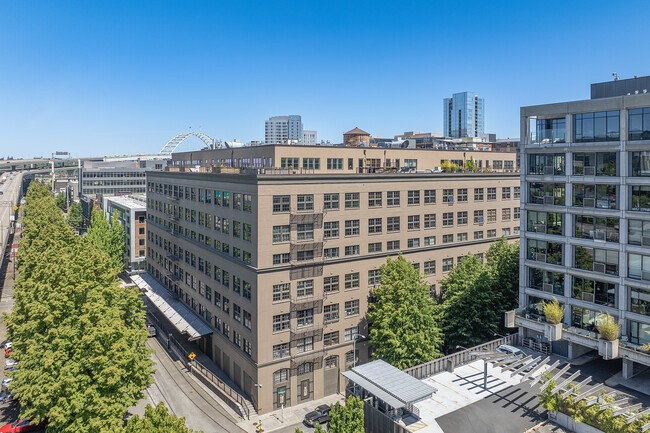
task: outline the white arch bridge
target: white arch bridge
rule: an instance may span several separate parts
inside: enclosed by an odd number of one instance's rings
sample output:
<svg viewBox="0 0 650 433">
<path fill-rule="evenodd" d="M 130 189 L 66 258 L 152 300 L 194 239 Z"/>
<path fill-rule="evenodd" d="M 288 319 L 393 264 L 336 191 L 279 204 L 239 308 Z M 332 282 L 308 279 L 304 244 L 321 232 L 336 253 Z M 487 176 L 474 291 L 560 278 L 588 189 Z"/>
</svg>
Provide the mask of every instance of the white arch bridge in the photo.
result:
<svg viewBox="0 0 650 433">
<path fill-rule="evenodd" d="M 229 147 L 227 143 L 224 145 L 220 140 L 216 140 L 205 134 L 201 132 L 185 132 L 177 135 L 173 138 L 163 147 L 159 153 L 161 155 L 171 155 L 176 149 L 183 141 L 191 136 L 194 136 L 201 140 L 207 147 L 212 148 L 224 147 Z"/>
</svg>

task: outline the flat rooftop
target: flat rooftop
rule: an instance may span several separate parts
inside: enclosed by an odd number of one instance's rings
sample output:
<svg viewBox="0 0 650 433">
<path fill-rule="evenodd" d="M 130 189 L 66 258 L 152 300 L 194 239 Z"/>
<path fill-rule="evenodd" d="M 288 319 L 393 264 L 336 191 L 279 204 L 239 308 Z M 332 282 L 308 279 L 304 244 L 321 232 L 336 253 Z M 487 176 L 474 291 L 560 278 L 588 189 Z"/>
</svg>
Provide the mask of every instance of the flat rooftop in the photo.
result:
<svg viewBox="0 0 650 433">
<path fill-rule="evenodd" d="M 146 196 L 143 195 L 141 196 L 125 195 L 123 196 L 115 196 L 105 197 L 106 200 L 114 203 L 129 209 L 137 211 L 146 211 Z"/>
</svg>

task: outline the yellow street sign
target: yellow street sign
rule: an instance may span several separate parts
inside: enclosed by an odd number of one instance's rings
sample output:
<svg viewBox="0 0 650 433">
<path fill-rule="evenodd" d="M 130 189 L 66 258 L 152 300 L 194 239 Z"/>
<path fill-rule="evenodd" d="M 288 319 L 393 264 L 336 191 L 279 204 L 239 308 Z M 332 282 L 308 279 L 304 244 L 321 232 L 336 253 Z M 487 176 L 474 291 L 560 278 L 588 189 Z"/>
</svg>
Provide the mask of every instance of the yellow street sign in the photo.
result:
<svg viewBox="0 0 650 433">
<path fill-rule="evenodd" d="M 192 360 L 196 357 L 195 352 L 194 354 L 193 352 L 189 354 L 188 357 L 191 361 Z"/>
<path fill-rule="evenodd" d="M 18 210 L 18 206 L 14 206 L 13 208 L 14 210 Z"/>
</svg>

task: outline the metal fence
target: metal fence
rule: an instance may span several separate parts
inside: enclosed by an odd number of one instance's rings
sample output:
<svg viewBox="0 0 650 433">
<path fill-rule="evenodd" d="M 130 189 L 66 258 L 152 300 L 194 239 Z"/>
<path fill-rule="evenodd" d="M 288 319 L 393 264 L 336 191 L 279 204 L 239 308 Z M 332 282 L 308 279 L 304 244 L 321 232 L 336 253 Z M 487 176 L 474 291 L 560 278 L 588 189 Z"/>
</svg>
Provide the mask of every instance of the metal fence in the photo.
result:
<svg viewBox="0 0 650 433">
<path fill-rule="evenodd" d="M 503 344 L 516 345 L 518 341 L 518 334 L 515 333 L 503 338 L 491 341 L 444 357 L 403 370 L 406 373 L 418 379 L 424 379 L 441 372 L 446 371 L 452 371 L 456 366 L 466 364 L 475 360 L 476 356 L 470 353 L 482 350 L 493 350 L 497 347 Z"/>
</svg>

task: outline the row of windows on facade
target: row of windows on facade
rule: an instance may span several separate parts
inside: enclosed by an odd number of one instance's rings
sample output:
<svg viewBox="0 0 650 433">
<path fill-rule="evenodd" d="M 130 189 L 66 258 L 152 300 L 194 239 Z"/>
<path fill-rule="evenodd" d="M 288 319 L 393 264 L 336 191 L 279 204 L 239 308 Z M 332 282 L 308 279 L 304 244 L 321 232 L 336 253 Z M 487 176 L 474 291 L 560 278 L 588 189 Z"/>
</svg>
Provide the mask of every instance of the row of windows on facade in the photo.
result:
<svg viewBox="0 0 650 433">
<path fill-rule="evenodd" d="M 607 111 L 575 114 L 572 116 L 574 124 L 574 132 L 573 141 L 577 143 L 589 142 L 620 141 L 620 110 Z M 543 144 L 562 143 L 566 142 L 566 117 L 547 119 L 532 119 L 530 143 Z M 627 140 L 650 140 L 650 107 L 628 110 L 628 133 Z"/>
<path fill-rule="evenodd" d="M 602 320 L 605 313 L 598 311 L 571 305 L 570 308 L 570 326 L 587 330 L 587 331 L 597 333 L 596 324 Z M 628 341 L 634 344 L 641 345 L 650 344 L 650 324 L 628 319 L 626 326 Z M 529 317 L 540 320 L 544 318 L 543 311 L 543 303 L 545 300 L 539 297 L 528 295 L 528 303 L 524 313 Z"/>
<path fill-rule="evenodd" d="M 102 171 L 92 171 L 82 170 L 82 179 L 91 178 L 145 178 L 147 174 L 143 171 L 122 172 Z"/>
<path fill-rule="evenodd" d="M 418 159 L 404 159 L 404 164 L 400 166 L 400 159 L 383 158 L 358 158 L 357 168 L 373 168 L 377 169 L 384 168 L 403 168 L 418 169 Z M 313 157 L 303 157 L 301 163 L 301 158 L 295 157 L 282 157 L 280 160 L 280 168 L 285 169 L 294 169 L 301 168 L 307 170 L 321 170 L 321 158 Z M 497 169 L 513 170 L 514 166 L 514 161 L 510 160 L 493 160 L 491 165 L 487 159 L 485 160 L 486 168 Z M 327 158 L 326 165 L 327 170 L 344 170 L 345 167 L 344 162 L 346 162 L 344 158 Z M 347 158 L 347 170 L 354 170 L 354 158 Z M 476 162 L 481 169 L 482 167 L 482 160 Z M 464 164 L 462 160 L 459 160 L 460 165 Z M 441 163 L 445 161 L 441 159 Z"/>
<path fill-rule="evenodd" d="M 354 192 L 350 193 L 323 193 L 323 209 L 330 210 L 339 209 L 341 198 L 343 198 L 345 209 L 360 209 L 361 193 Z M 407 191 L 406 198 L 407 205 L 436 204 L 436 190 L 428 189 L 426 190 L 413 190 Z M 458 189 L 442 189 L 442 203 L 469 202 L 468 188 L 460 188 Z M 273 213 L 291 212 L 291 195 L 273 195 Z M 473 188 L 474 201 L 483 201 L 487 195 L 487 200 L 497 200 L 497 187 Z M 296 198 L 296 210 L 301 211 L 314 210 L 314 194 L 298 194 Z M 383 206 L 384 192 L 368 192 L 368 208 L 378 208 Z M 402 191 L 385 191 L 386 205 L 390 207 L 401 205 Z M 520 186 L 512 187 L 512 195 L 510 187 L 501 187 L 501 200 L 520 199 Z"/>
<path fill-rule="evenodd" d="M 273 376 L 274 384 L 275 385 L 281 384 L 289 381 L 290 373 L 290 369 L 286 368 L 282 368 L 274 372 Z M 314 362 L 305 362 L 296 367 L 296 374 L 300 376 L 301 375 L 310 373 L 314 371 Z M 339 364 L 338 357 L 336 354 L 325 358 L 324 367 L 326 369 L 338 368 Z M 358 349 L 356 355 L 352 350 L 345 353 L 345 358 L 346 368 L 355 362 L 355 357 L 358 361 Z M 303 397 L 308 397 L 308 393 L 304 392 L 299 394 Z"/>
<path fill-rule="evenodd" d="M 186 227 L 184 228 L 176 224 L 172 224 L 167 221 L 150 214 L 148 216 L 149 221 L 167 229 L 177 236 L 181 236 L 202 246 L 204 246 L 215 252 L 231 256 L 248 264 L 252 264 L 252 253 L 235 246 L 231 247 L 230 243 L 224 242 L 220 240 L 192 230 Z M 149 230 L 149 240 L 156 242 L 156 245 L 160 245 L 163 241 L 163 238 Z"/>
<path fill-rule="evenodd" d="M 103 195 L 110 194 L 130 193 L 133 194 L 145 194 L 145 188 L 136 187 L 120 188 L 104 187 L 99 188 L 83 188 L 83 195 L 105 194 Z"/>
<path fill-rule="evenodd" d="M 82 187 L 91 187 L 114 186 L 145 186 L 145 179 L 139 180 L 106 180 L 86 181 L 82 181 Z"/>
<path fill-rule="evenodd" d="M 617 156 L 621 152 L 577 152 L 572 154 L 573 160 L 572 170 L 571 174 L 575 176 L 620 176 L 619 167 L 620 161 L 617 161 Z M 530 153 L 528 156 L 528 175 L 563 175 L 568 174 L 565 165 L 566 155 L 563 153 Z M 650 152 L 642 151 L 640 152 L 628 152 L 629 158 L 629 172 L 632 177 L 646 177 L 650 176 Z"/>
<path fill-rule="evenodd" d="M 186 291 L 176 285 L 175 284 L 174 289 L 175 294 L 203 318 L 221 332 L 224 337 L 248 356 L 252 356 L 252 346 L 249 340 L 243 338 L 240 332 L 231 328 L 230 324 L 222 320 L 222 318 L 212 314 L 202 303 L 198 302 Z M 207 300 L 214 299 L 214 303 L 229 317 L 230 307 L 230 301 L 224 297 L 225 303 L 221 296 L 216 290 L 212 291 L 210 288 L 199 281 L 199 294 Z M 233 304 L 233 319 L 237 322 L 242 324 L 246 329 L 250 330 L 252 325 L 252 318 L 251 314 L 236 304 Z M 148 261 L 147 270 L 158 280 L 169 281 L 167 277 L 163 274 Z M 198 281 L 193 278 L 192 282 Z M 192 290 L 197 290 L 193 286 Z"/>
<path fill-rule="evenodd" d="M 231 207 L 232 202 L 232 209 L 241 210 L 245 212 L 252 212 L 252 195 L 248 194 L 215 190 L 206 188 L 188 187 L 152 182 L 148 182 L 148 192 L 164 195 L 171 198 L 188 200 L 199 203 L 224 207 Z"/>
<path fill-rule="evenodd" d="M 613 283 L 600 281 L 594 279 L 572 276 L 571 297 L 580 300 L 618 309 L 618 285 Z M 565 292 L 565 273 L 553 272 L 535 268 L 527 267 L 528 275 L 528 287 L 538 290 L 548 292 L 560 296 L 564 296 Z M 639 314 L 650 316 L 650 290 L 630 286 L 628 298 L 629 311 Z"/>
<path fill-rule="evenodd" d="M 624 206 L 618 199 L 620 186 L 611 184 L 572 184 L 573 195 L 571 205 L 577 207 L 607 209 L 620 209 Z M 566 188 L 565 183 L 549 182 L 528 182 L 528 203 L 561 206 L 566 206 Z M 650 186 L 640 185 L 628 185 L 629 197 L 626 209 L 634 211 L 650 212 Z"/>
<path fill-rule="evenodd" d="M 572 266 L 578 269 L 610 275 L 619 276 L 619 251 L 615 251 L 602 248 L 595 248 L 579 246 L 574 246 L 573 262 Z M 531 239 L 527 239 L 527 259 L 557 265 L 564 266 L 564 244 L 554 242 Z M 650 256 L 636 253 L 627 253 L 627 260 L 628 278 L 650 281 Z"/>
</svg>

